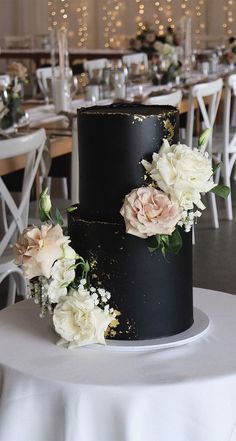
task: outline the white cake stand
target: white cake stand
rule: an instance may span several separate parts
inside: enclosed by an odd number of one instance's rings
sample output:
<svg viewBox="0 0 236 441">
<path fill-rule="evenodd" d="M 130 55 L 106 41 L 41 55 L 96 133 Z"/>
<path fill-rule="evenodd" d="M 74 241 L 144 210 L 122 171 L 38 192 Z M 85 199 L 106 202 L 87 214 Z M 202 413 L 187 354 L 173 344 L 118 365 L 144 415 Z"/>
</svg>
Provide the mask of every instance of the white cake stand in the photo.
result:
<svg viewBox="0 0 236 441">
<path fill-rule="evenodd" d="M 89 346 L 89 348 L 102 350 L 115 351 L 129 352 L 134 351 L 144 351 L 157 350 L 175 347 L 183 345 L 189 343 L 193 342 L 200 338 L 207 333 L 210 323 L 209 317 L 204 312 L 197 308 L 194 308 L 194 322 L 192 326 L 185 331 L 180 333 L 173 336 L 147 340 L 126 340 L 106 340 L 106 345 L 100 345 L 96 344 Z"/>
</svg>

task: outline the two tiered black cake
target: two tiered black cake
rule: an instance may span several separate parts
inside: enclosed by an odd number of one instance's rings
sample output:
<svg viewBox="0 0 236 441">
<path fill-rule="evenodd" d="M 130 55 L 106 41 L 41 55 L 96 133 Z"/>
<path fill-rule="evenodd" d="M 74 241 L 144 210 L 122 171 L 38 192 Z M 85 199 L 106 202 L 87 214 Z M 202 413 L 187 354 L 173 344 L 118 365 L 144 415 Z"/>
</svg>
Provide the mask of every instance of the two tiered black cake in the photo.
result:
<svg viewBox="0 0 236 441">
<path fill-rule="evenodd" d="M 75 211 L 69 213 L 68 225 L 73 248 L 90 262 L 93 275 L 92 283 L 97 286 L 101 285 L 111 292 L 110 306 L 120 312 L 119 324 L 110 338 L 125 340 L 142 340 L 174 335 L 187 329 L 193 324 L 192 283 L 192 252 L 191 234 L 183 233 L 183 247 L 177 256 L 168 254 L 166 260 L 159 250 L 151 253 L 148 248 L 148 241 L 125 233 L 124 221 L 119 212 L 126 194 L 135 188 L 145 185 L 144 177 L 145 171 L 140 163 L 142 159 L 150 160 L 153 152 L 160 148 L 163 138 L 167 138 L 171 144 L 178 141 L 179 123 L 178 111 L 170 106 L 117 105 L 85 108 L 78 111 L 79 153 L 80 169 L 80 202 Z"/>
</svg>

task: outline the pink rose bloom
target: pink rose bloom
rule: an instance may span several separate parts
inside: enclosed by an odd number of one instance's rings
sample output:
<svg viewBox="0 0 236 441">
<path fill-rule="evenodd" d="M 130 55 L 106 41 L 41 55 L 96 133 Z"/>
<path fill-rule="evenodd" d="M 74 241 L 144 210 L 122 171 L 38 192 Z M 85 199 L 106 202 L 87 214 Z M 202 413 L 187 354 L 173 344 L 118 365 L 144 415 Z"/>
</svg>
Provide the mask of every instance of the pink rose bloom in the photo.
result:
<svg viewBox="0 0 236 441">
<path fill-rule="evenodd" d="M 62 228 L 58 225 L 55 226 L 47 224 L 40 227 L 32 227 L 24 230 L 22 234 L 20 235 L 19 240 L 14 246 L 14 251 L 16 263 L 23 266 L 24 273 L 26 278 L 30 279 L 34 277 L 41 276 L 50 277 L 53 264 L 56 260 L 62 258 L 64 253 L 63 246 L 69 244 L 69 238 L 63 235 Z"/>
<path fill-rule="evenodd" d="M 177 223 L 181 217 L 178 205 L 174 203 L 162 192 L 152 187 L 141 187 L 131 191 L 125 198 L 124 203 L 120 211 L 121 214 L 124 218 L 126 226 L 126 232 L 141 238 L 146 238 L 158 234 L 164 234 L 171 235 L 174 230 Z"/>
</svg>

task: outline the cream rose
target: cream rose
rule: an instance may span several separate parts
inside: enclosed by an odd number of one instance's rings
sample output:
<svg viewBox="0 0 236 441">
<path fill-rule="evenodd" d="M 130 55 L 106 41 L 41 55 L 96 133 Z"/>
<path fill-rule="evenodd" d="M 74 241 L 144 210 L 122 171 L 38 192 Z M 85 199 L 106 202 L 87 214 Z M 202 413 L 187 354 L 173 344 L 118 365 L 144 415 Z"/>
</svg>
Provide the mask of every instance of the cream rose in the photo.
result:
<svg viewBox="0 0 236 441">
<path fill-rule="evenodd" d="M 54 264 L 51 269 L 51 274 L 52 278 L 64 285 L 64 284 L 69 285 L 75 278 L 75 269 L 74 271 L 75 260 L 67 259 L 58 259 Z"/>
<path fill-rule="evenodd" d="M 201 193 L 205 193 L 211 190 L 215 185 L 212 178 L 213 172 L 211 163 L 208 157 L 196 149 L 193 150 L 185 145 L 179 144 L 170 146 L 166 139 L 158 154 L 154 152 L 151 164 L 144 160 L 141 162 L 160 189 L 170 196 L 171 200 L 178 203 L 182 209 L 186 210 L 193 209 L 194 203 L 200 210 L 205 208 L 201 200 Z"/>
<path fill-rule="evenodd" d="M 64 345 L 66 344 L 69 348 L 95 343 L 105 344 L 104 334 L 108 326 L 114 318 L 110 313 L 105 313 L 100 307 L 96 306 L 93 299 L 86 289 L 80 289 L 77 291 L 71 290 L 66 297 L 60 299 L 54 310 L 53 317 L 54 326 L 56 331 L 62 338 L 59 342 L 59 344 Z"/>
<path fill-rule="evenodd" d="M 126 232 L 141 238 L 146 238 L 158 234 L 166 234 L 170 235 L 174 230 L 177 223 L 180 219 L 180 212 L 177 204 L 171 202 L 169 198 L 162 192 L 151 187 L 143 187 L 132 190 L 125 198 L 124 203 L 120 211 L 121 214 L 124 218 L 126 226 Z"/>
<path fill-rule="evenodd" d="M 69 238 L 63 235 L 62 228 L 58 225 L 55 226 L 47 224 L 40 227 L 34 227 L 24 230 L 20 237 L 18 242 L 14 246 L 15 259 L 17 264 L 22 265 L 26 278 L 30 279 L 34 277 L 43 275 L 47 278 L 49 278 L 51 274 L 51 269 L 55 261 L 63 257 L 64 253 L 63 246 L 69 244 Z"/>
<path fill-rule="evenodd" d="M 50 284 L 48 285 L 47 290 L 47 296 L 50 301 L 50 303 L 58 303 L 59 300 L 63 297 L 67 295 L 67 288 L 62 286 L 59 280 L 52 280 Z"/>
</svg>

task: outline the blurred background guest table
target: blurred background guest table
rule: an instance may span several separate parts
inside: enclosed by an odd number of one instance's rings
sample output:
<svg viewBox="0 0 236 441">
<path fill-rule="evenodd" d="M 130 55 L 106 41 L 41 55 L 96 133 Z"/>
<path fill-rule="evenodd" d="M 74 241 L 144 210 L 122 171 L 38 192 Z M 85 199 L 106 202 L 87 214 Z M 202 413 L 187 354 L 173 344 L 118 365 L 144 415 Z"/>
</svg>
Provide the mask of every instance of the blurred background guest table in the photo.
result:
<svg viewBox="0 0 236 441">
<path fill-rule="evenodd" d="M 125 55 L 131 52 L 125 49 L 121 50 L 111 49 L 83 49 L 71 48 L 69 51 L 69 60 L 71 64 L 76 60 L 103 58 L 104 57 L 110 59 L 118 59 Z M 27 59 L 35 61 L 35 66 L 39 67 L 42 59 L 49 59 L 51 55 L 50 50 L 37 48 L 33 49 L 29 48 L 14 48 L 10 49 L 1 49 L 0 54 L 0 59 Z"/>
<path fill-rule="evenodd" d="M 196 288 L 194 298 L 194 304 L 208 315 L 211 323 L 207 333 L 194 342 L 182 346 L 159 350 L 128 352 L 115 351 L 102 346 L 93 346 L 70 350 L 56 346 L 57 337 L 48 319 L 40 319 L 38 307 L 30 301 L 23 301 L 2 311 L 0 315 L 0 366 L 1 388 L 0 408 L 1 414 L 0 441 L 56 441 L 168 441 L 236 441 L 236 435 L 236 320 L 236 299 L 233 295 Z"/>
</svg>

